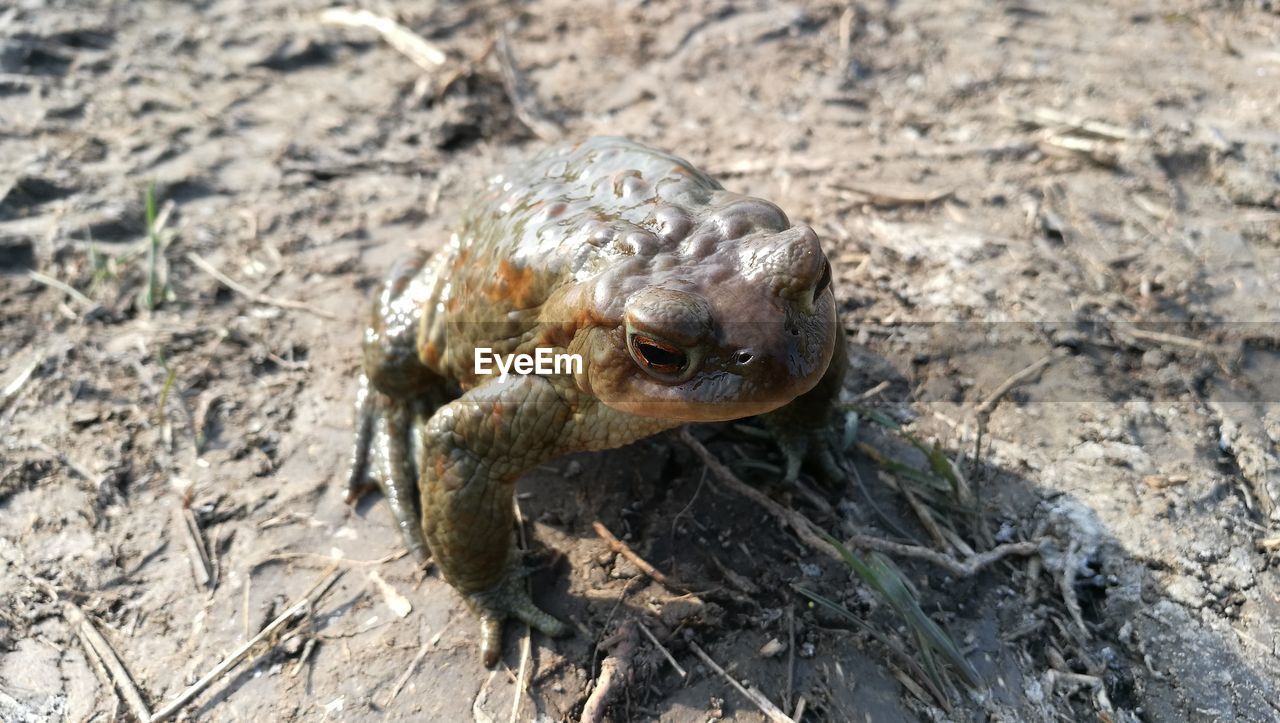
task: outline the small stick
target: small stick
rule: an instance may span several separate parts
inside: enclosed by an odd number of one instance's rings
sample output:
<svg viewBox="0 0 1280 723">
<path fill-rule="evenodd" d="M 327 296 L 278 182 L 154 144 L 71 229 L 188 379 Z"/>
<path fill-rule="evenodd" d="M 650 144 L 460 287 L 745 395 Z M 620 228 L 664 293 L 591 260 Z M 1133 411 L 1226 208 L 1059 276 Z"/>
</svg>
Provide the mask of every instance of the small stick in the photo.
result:
<svg viewBox="0 0 1280 723">
<path fill-rule="evenodd" d="M 863 401 L 871 399 L 891 386 L 891 382 L 888 380 L 884 380 L 871 388 L 859 394 L 856 400 Z"/>
<path fill-rule="evenodd" d="M 250 570 L 254 570 L 269 563 L 303 559 L 322 561 L 332 565 L 353 567 L 368 566 L 377 566 L 400 559 L 408 554 L 408 549 L 399 547 L 396 551 L 381 558 L 370 560 L 340 558 L 316 553 L 300 552 L 282 552 L 269 555 L 259 559 L 250 566 Z"/>
<path fill-rule="evenodd" d="M 252 638 L 240 646 L 201 678 L 156 712 L 155 717 L 143 718 L 151 723 L 161 723 L 173 717 L 198 695 L 247 657 L 251 649 L 283 627 L 296 616 L 313 603 L 313 597 L 317 599 L 325 593 L 329 588 L 345 571 L 337 569 L 337 565 L 331 565 L 325 575 L 276 618 Z"/>
<path fill-rule="evenodd" d="M 531 657 L 531 629 L 527 624 L 521 641 L 520 660 L 515 685 L 511 714 L 509 719 L 511 723 L 516 723 L 519 719 L 519 715 L 526 689 L 529 664 Z"/>
<path fill-rule="evenodd" d="M 1091 636 L 1083 618 L 1083 613 L 1075 591 L 1076 573 L 1078 564 L 1082 559 L 1080 555 L 1080 545 L 1078 541 L 1072 540 L 1067 551 L 1062 571 L 1058 578 L 1059 588 L 1065 605 L 1073 621 L 1085 640 L 1089 640 Z"/>
<path fill-rule="evenodd" d="M 681 678 L 687 678 L 687 672 L 678 663 L 669 651 L 644 624 L 640 623 L 637 627 L 658 649 Z"/>
<path fill-rule="evenodd" d="M 929 190 L 902 189 L 898 190 L 888 190 L 878 185 L 843 182 L 831 185 L 833 189 L 850 193 L 865 197 L 866 201 L 875 206 L 892 207 L 911 205 L 929 205 L 949 198 L 955 193 L 955 189 Z"/>
<path fill-rule="evenodd" d="M 371 29 L 379 33 L 390 46 L 404 55 L 421 68 L 429 72 L 435 70 L 446 62 L 447 58 L 444 52 L 424 39 L 407 27 L 389 18 L 377 15 L 367 10 L 356 10 L 346 7 L 335 7 L 323 11 L 320 15 L 321 22 L 334 25 Z"/>
<path fill-rule="evenodd" d="M 91 665 L 103 688 L 112 699 L 117 710 L 121 702 L 119 697 L 114 695 L 115 687 L 114 683 L 98 654 L 77 629 L 77 634 L 85 651 L 85 656 Z"/>
<path fill-rule="evenodd" d="M 614 552 L 623 556 L 648 576 L 660 584 L 680 593 L 690 593 L 689 589 L 671 580 L 663 573 L 655 568 L 636 553 L 627 545 L 612 534 L 598 519 L 591 524 L 597 535 L 603 539 Z"/>
<path fill-rule="evenodd" d="M 786 683 L 783 699 L 783 703 L 784 707 L 790 707 L 792 698 L 794 678 L 795 652 L 795 617 L 794 602 L 788 606 L 787 612 L 789 640 L 788 649 L 788 665 Z M 792 717 L 799 721 L 799 716 L 797 715 Z"/>
<path fill-rule="evenodd" d="M 636 645 L 635 622 L 630 620 L 620 626 L 619 632 L 614 636 L 616 643 L 612 653 L 602 661 L 596 684 L 585 704 L 580 719 L 580 723 L 600 723 L 604 718 L 607 706 L 629 676 Z"/>
<path fill-rule="evenodd" d="M 1154 342 L 1186 347 L 1202 352 L 1208 353 L 1213 350 L 1210 345 L 1198 340 L 1178 335 L 1144 329 L 1125 324 L 1121 330 L 1125 334 L 1137 339 Z"/>
<path fill-rule="evenodd" d="M 6 400 L 14 395 L 23 388 L 34 372 L 47 357 L 49 349 L 45 348 L 34 355 L 29 363 L 21 369 L 17 375 L 0 391 L 0 401 Z"/>
<path fill-rule="evenodd" d="M 83 645 L 92 651 L 102 662 L 110 673 L 116 687 L 137 720 L 145 722 L 152 720 L 151 715 L 137 688 L 114 650 L 93 624 L 75 604 L 68 601 L 63 601 L 62 614 L 77 633 Z"/>
<path fill-rule="evenodd" d="M 1011 555 L 1033 555 L 1039 551 L 1040 541 L 1029 541 L 1003 544 L 985 552 L 976 555 L 963 562 L 949 555 L 921 546 L 898 543 L 866 535 L 857 534 L 847 538 L 846 546 L 877 551 L 892 555 L 924 560 L 947 570 L 960 577 L 971 577 L 983 568 Z M 745 484 L 696 439 L 686 426 L 680 433 L 682 441 L 691 448 L 722 484 L 758 503 L 783 524 L 792 528 L 800 539 L 816 551 L 837 560 L 842 560 L 837 550 L 819 535 L 817 525 L 800 513 L 782 506 L 758 490 Z"/>
<path fill-rule="evenodd" d="M 252 575 L 247 573 L 246 577 L 243 598 L 243 637 L 248 638 L 250 634 L 250 624 L 249 611 L 252 582 Z"/>
<path fill-rule="evenodd" d="M 843 10 L 838 22 L 838 58 L 839 66 L 837 70 L 840 77 L 844 77 L 848 70 L 849 61 L 851 57 L 851 48 L 854 30 L 858 17 L 857 8 L 852 3 Z"/>
<path fill-rule="evenodd" d="M 745 687 L 730 675 L 693 641 L 689 641 L 690 648 L 702 661 L 758 707 L 768 718 L 776 723 L 795 723 L 793 719 L 776 706 L 757 690 Z"/>
<path fill-rule="evenodd" d="M 290 672 L 290 677 L 292 678 L 297 676 L 306 663 L 314 649 L 317 639 L 314 637 L 309 637 L 305 643 L 298 660 Z"/>
<path fill-rule="evenodd" d="M 191 561 L 191 566 L 197 589 L 210 587 L 213 583 L 214 579 L 212 562 L 204 542 L 200 534 L 199 525 L 189 507 L 176 507 L 175 512 L 175 518 L 179 528 L 183 531 Z"/>
<path fill-rule="evenodd" d="M 186 256 L 195 266 L 235 292 L 257 303 L 284 308 L 306 311 L 322 318 L 333 320 L 339 317 L 329 312 L 298 301 L 273 297 L 257 292 L 239 283 L 222 272 L 202 257 L 194 252 L 188 252 Z"/>
<path fill-rule="evenodd" d="M 531 131 L 542 140 L 550 142 L 563 138 L 564 132 L 557 124 L 546 118 L 539 108 L 536 100 L 516 65 L 505 29 L 499 33 L 494 46 L 495 56 L 500 67 L 503 84 L 518 119 Z"/>
<path fill-rule="evenodd" d="M 422 644 L 409 665 L 398 679 L 387 699 L 383 704 L 383 708 L 388 708 L 417 669 L 426 655 L 439 639 L 439 634 L 432 638 L 425 640 Z M 422 633 L 426 633 L 428 628 L 424 624 Z"/>
<path fill-rule="evenodd" d="M 46 286 L 51 287 L 63 292 L 70 297 L 85 307 L 88 312 L 100 306 L 100 305 L 84 294 L 68 284 L 57 279 L 33 270 L 27 272 L 30 279 Z"/>
<path fill-rule="evenodd" d="M 1055 354 L 1050 353 L 1012 375 L 997 387 L 977 408 L 977 414 L 981 416 L 989 415 L 996 405 L 1010 390 L 1034 377 L 1055 360 Z"/>
<path fill-rule="evenodd" d="M 911 490 L 909 485 L 905 483 L 897 486 L 898 491 L 902 493 L 919 520 L 938 546 L 944 549 L 948 547 L 948 542 L 939 525 L 926 505 Z M 880 472 L 887 477 L 887 473 Z"/>
<path fill-rule="evenodd" d="M 517 722 L 527 683 L 528 667 L 531 656 L 531 640 L 532 634 L 531 627 L 526 623 L 521 642 L 518 671 L 516 680 L 510 719 L 511 723 Z M 528 542 L 524 516 L 518 498 L 513 500 L 513 505 L 520 549 L 524 551 L 528 551 Z M 528 578 L 526 582 L 526 591 L 532 595 L 532 579 Z"/>
<path fill-rule="evenodd" d="M 798 700 L 792 716 L 793 720 L 797 723 L 801 722 L 804 715 L 807 703 L 806 699 L 802 694 Z"/>
<path fill-rule="evenodd" d="M 1042 127 L 1057 125 L 1066 127 L 1082 133 L 1113 141 L 1126 141 L 1138 139 L 1142 139 L 1142 136 L 1118 125 L 1071 115 L 1048 108 L 1036 108 L 1026 121 Z"/>
<path fill-rule="evenodd" d="M 1119 165 L 1119 159 L 1111 147 L 1102 141 L 1097 141 L 1070 135 L 1049 135 L 1038 142 L 1038 148 L 1046 154 L 1061 157 L 1077 157 L 1089 160 L 1101 166 L 1111 168 Z"/>
</svg>

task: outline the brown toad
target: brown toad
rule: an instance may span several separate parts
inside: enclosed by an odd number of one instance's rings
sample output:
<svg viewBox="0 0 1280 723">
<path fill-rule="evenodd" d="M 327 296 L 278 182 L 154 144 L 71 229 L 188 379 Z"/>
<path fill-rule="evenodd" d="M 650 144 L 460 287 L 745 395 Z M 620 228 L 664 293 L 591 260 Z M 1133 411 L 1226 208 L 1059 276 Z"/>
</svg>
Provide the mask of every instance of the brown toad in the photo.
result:
<svg viewBox="0 0 1280 723">
<path fill-rule="evenodd" d="M 831 286 L 831 269 L 812 228 L 792 224 L 775 204 L 725 191 L 717 182 L 678 158 L 620 138 L 596 138 L 580 144 L 556 146 L 486 183 L 445 249 L 431 257 L 412 255 L 396 264 L 377 296 L 365 338 L 356 442 L 347 496 L 354 499 L 371 476 L 383 490 L 410 551 L 421 560 L 429 549 L 445 577 L 481 618 L 483 661 L 491 667 L 500 655 L 502 621 L 511 615 L 552 636 L 566 628 L 534 605 L 520 579 L 514 546 L 512 493 L 517 479 L 533 466 L 565 453 L 616 447 L 687 422 L 729 420 L 763 413 L 788 458 L 788 477 L 794 478 L 806 458 L 830 476 L 842 467 L 827 423 L 844 371 L 846 353 Z M 477 363 L 533 355 L 537 349 L 581 359 L 573 370 L 539 374 L 524 363 L 505 375 L 479 375 Z"/>
</svg>

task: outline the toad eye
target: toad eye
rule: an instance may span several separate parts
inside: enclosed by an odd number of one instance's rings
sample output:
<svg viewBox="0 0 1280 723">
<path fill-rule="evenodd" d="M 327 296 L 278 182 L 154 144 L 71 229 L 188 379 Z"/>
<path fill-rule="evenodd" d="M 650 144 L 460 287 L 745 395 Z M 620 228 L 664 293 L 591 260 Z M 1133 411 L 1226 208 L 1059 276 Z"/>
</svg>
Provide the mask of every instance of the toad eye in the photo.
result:
<svg viewBox="0 0 1280 723">
<path fill-rule="evenodd" d="M 668 343 L 646 336 L 634 333 L 629 340 L 633 357 L 642 367 L 662 375 L 677 375 L 686 367 L 688 358 L 684 351 Z"/>
</svg>

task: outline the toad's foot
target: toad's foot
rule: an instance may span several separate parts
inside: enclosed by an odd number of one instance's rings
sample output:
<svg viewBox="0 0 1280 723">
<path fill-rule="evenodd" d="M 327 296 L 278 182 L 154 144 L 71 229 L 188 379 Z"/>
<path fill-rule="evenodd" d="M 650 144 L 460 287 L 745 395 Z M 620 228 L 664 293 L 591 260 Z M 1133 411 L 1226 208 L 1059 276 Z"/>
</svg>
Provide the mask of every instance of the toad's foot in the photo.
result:
<svg viewBox="0 0 1280 723">
<path fill-rule="evenodd" d="M 767 427 L 786 459 L 785 481 L 796 481 L 802 468 L 809 471 L 822 482 L 831 485 L 842 485 L 848 478 L 849 474 L 839 433 L 829 426 L 815 429 L 768 423 Z"/>
<path fill-rule="evenodd" d="M 849 475 L 841 434 L 831 424 L 847 364 L 847 350 L 842 342 L 835 346 L 829 367 L 817 386 L 783 407 L 763 416 L 762 420 L 784 454 L 786 461 L 786 481 L 796 481 L 802 467 L 812 472 L 821 481 L 836 487 L 845 484 Z"/>
<path fill-rule="evenodd" d="M 421 530 L 417 474 L 411 463 L 410 450 L 410 436 L 419 403 L 394 403 L 385 395 L 372 388 L 365 375 L 361 374 L 356 403 L 356 431 L 349 474 L 344 489 L 344 498 L 348 504 L 354 503 L 375 485 L 382 491 L 408 551 L 419 564 L 424 563 L 430 554 Z"/>
<path fill-rule="evenodd" d="M 467 605 L 480 617 L 480 645 L 483 664 L 488 668 L 494 667 L 500 658 L 502 647 L 502 628 L 506 619 L 514 618 L 551 637 L 559 637 L 569 633 L 569 628 L 557 619 L 537 607 L 528 593 L 524 576 L 513 572 L 506 575 L 496 587 L 484 592 L 465 594 Z"/>
</svg>

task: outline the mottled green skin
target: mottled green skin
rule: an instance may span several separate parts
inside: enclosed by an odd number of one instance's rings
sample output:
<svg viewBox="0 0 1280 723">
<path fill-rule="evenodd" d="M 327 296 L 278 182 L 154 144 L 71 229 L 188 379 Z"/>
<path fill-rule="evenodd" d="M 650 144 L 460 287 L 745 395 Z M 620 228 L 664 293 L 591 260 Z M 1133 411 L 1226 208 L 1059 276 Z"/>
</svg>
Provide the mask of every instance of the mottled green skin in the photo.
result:
<svg viewBox="0 0 1280 723">
<path fill-rule="evenodd" d="M 410 550 L 422 560 L 429 549 L 444 575 L 481 616 L 483 661 L 492 666 L 499 657 L 501 620 L 514 615 L 551 636 L 564 632 L 564 625 L 534 607 L 520 581 L 512 540 L 514 483 L 528 469 L 564 453 L 616 447 L 690 421 L 718 421 L 765 413 L 788 456 L 790 478 L 806 457 L 833 475 L 841 470 L 826 420 L 843 376 L 845 353 L 829 283 L 830 269 L 811 228 L 792 225 L 774 204 L 724 191 L 716 182 L 677 158 L 622 139 L 602 138 L 552 148 L 484 185 L 445 250 L 428 259 L 419 253 L 397 263 L 377 297 L 364 341 L 365 363 L 359 391 L 359 424 L 347 497 L 354 498 L 370 476 L 383 488 Z M 474 364 L 476 346 L 507 355 L 545 347 L 582 355 L 585 367 L 575 375 L 476 376 Z M 678 372 L 660 371 L 628 341 L 632 333 L 665 341 L 688 361 Z"/>
</svg>

